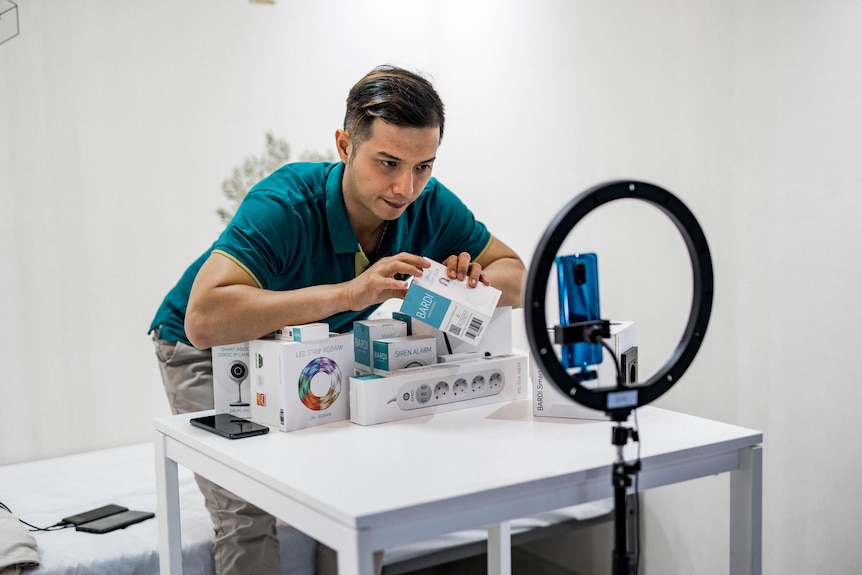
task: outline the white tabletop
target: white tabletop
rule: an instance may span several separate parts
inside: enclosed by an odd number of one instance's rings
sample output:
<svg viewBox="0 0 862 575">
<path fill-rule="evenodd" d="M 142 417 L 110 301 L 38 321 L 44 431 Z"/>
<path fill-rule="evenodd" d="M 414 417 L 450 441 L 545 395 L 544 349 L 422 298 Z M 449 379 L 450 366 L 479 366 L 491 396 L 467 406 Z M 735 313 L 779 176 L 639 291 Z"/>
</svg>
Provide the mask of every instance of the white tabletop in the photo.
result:
<svg viewBox="0 0 862 575">
<path fill-rule="evenodd" d="M 501 403 L 366 427 L 343 421 L 287 433 L 274 430 L 267 435 L 231 441 L 191 426 L 187 421 L 196 413 L 155 419 L 156 430 L 207 456 L 226 464 L 291 499 L 352 528 L 392 529 L 406 520 L 446 515 L 455 529 L 479 526 L 611 496 L 610 467 L 617 455 L 611 443 L 612 422 L 532 417 L 529 400 Z M 638 410 L 644 476 L 652 469 L 660 473 L 662 465 L 689 459 L 704 459 L 721 453 L 734 458 L 734 451 L 761 442 L 761 432 L 651 407 Z M 634 447 L 630 444 L 626 451 L 627 459 L 633 459 Z M 655 480 L 656 485 L 671 481 Z"/>
</svg>

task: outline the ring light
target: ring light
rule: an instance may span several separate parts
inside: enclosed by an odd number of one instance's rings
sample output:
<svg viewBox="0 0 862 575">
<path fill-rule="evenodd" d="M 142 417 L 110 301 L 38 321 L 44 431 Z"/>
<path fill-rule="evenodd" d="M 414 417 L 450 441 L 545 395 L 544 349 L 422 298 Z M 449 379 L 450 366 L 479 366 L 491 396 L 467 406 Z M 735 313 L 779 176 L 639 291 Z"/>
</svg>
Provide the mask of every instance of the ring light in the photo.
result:
<svg viewBox="0 0 862 575">
<path fill-rule="evenodd" d="M 703 340 L 711 312 L 713 293 L 713 271 L 710 253 L 705 236 L 693 214 L 677 197 L 660 187 L 648 183 L 633 181 L 613 181 L 590 188 L 573 199 L 554 219 L 546 230 L 536 249 L 528 275 L 525 294 L 525 318 L 529 343 L 537 361 L 546 376 L 564 393 L 582 405 L 605 412 L 616 421 L 624 421 L 633 409 L 650 403 L 667 391 L 679 380 L 693 360 Z M 567 372 L 554 350 L 546 320 L 545 299 L 548 280 L 556 256 L 564 240 L 577 223 L 595 208 L 613 201 L 627 198 L 645 201 L 657 207 L 674 222 L 683 237 L 691 259 L 693 275 L 693 296 L 689 320 L 679 343 L 669 359 L 648 381 L 627 387 L 589 389 Z"/>
</svg>

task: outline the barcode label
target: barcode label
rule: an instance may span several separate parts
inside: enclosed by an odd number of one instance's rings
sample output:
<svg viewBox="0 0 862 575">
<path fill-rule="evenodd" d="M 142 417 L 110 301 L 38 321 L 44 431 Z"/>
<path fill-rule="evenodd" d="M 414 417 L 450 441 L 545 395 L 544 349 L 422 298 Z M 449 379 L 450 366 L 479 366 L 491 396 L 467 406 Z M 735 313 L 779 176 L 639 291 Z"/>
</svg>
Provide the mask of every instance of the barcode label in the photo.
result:
<svg viewBox="0 0 862 575">
<path fill-rule="evenodd" d="M 461 328 L 458 326 L 454 324 L 450 324 L 448 328 L 448 332 L 459 337 L 461 332 Z"/>
<path fill-rule="evenodd" d="M 471 321 L 466 333 L 466 336 L 474 340 L 478 335 L 482 328 L 483 324 L 482 320 L 474 317 Z"/>
</svg>

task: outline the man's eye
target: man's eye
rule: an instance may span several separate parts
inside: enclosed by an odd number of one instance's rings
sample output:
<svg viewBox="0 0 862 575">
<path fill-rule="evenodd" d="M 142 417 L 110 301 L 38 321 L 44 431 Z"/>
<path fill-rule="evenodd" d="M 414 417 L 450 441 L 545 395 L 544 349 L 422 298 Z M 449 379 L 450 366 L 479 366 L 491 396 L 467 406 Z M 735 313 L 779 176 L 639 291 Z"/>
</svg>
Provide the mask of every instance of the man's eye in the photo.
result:
<svg viewBox="0 0 862 575">
<path fill-rule="evenodd" d="M 382 165 L 389 168 L 393 168 L 397 167 L 397 162 L 389 160 L 381 160 Z"/>
<path fill-rule="evenodd" d="M 422 164 L 421 166 L 420 164 L 417 168 L 418 171 L 426 171 L 431 170 L 432 166 L 431 164 Z"/>
</svg>

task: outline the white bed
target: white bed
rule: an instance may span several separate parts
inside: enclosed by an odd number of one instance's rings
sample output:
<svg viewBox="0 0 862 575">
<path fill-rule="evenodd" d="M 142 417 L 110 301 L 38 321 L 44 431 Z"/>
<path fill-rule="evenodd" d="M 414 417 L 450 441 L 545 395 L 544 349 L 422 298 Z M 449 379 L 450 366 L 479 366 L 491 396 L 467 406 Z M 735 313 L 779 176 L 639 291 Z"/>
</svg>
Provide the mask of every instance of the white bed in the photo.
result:
<svg viewBox="0 0 862 575">
<path fill-rule="evenodd" d="M 0 500 L 19 518 L 33 525 L 46 528 L 71 515 L 113 502 L 135 510 L 155 512 L 156 507 L 153 445 L 149 443 L 140 444 L 0 467 Z M 157 522 L 151 519 L 122 530 L 100 535 L 78 532 L 72 529 L 32 533 L 38 555 L 39 566 L 21 572 L 36 575 L 155 575 L 159 573 Z M 184 572 L 193 575 L 210 575 L 214 573 L 211 546 L 211 521 L 191 472 L 179 467 Z M 484 552 L 486 531 L 478 529 L 455 533 L 417 544 L 386 550 L 383 575 L 394 575 Z M 513 543 L 523 542 L 610 518 L 613 502 L 605 501 L 570 508 L 517 521 L 512 523 Z M 316 571 L 317 542 L 287 525 L 279 524 L 283 572 L 288 575 L 312 575 Z M 0 575 L 6 575 L 3 546 L 13 540 L 11 528 L 20 529 L 20 524 L 6 516 L 8 521 L 0 521 Z"/>
</svg>

